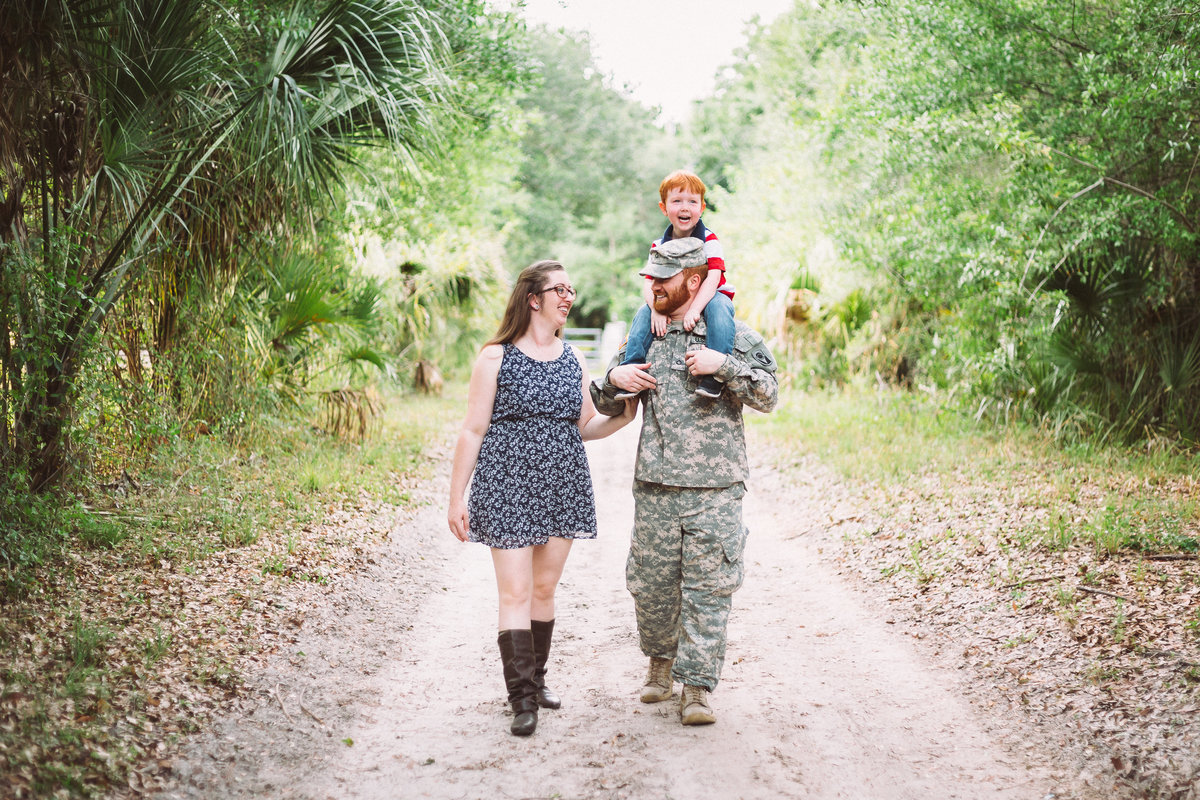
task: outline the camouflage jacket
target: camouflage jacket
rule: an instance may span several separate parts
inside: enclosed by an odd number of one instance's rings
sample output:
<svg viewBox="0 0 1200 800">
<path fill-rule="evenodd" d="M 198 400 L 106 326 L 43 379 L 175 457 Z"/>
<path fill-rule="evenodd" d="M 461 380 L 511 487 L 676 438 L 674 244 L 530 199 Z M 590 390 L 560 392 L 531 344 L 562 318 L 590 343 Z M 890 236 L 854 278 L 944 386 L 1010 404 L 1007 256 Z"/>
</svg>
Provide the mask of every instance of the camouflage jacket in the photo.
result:
<svg viewBox="0 0 1200 800">
<path fill-rule="evenodd" d="M 684 358 L 690 344 L 704 344 L 704 323 L 701 319 L 691 333 L 685 331 L 679 321 L 670 322 L 665 337 L 653 339 L 647 357 L 657 388 L 641 394 L 643 422 L 635 469 L 635 480 L 674 486 L 713 488 L 730 486 L 749 477 L 742 416 L 743 405 L 764 412 L 774 410 L 778 397 L 776 363 L 760 334 L 737 319 L 734 350 L 715 374 L 726 386 L 720 397 L 715 400 L 694 394 L 698 380 L 687 373 Z M 591 393 L 598 410 L 611 416 L 621 412 L 622 402 L 611 399 L 617 388 L 607 382 L 607 377 L 592 384 Z M 623 348 L 611 362 L 618 365 L 623 357 Z"/>
</svg>

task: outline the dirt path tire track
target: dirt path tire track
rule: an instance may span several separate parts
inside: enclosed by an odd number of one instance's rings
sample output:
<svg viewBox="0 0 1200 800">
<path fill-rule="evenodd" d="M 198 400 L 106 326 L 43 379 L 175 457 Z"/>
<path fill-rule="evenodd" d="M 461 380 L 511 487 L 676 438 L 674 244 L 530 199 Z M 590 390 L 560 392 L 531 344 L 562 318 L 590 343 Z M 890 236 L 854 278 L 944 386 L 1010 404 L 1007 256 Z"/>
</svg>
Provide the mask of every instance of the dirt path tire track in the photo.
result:
<svg viewBox="0 0 1200 800">
<path fill-rule="evenodd" d="M 258 677 L 242 708 L 195 739 L 174 766 L 178 783 L 163 797 L 416 798 L 713 798 L 874 798 L 878 800 L 1071 797 L 1062 784 L 1070 769 L 1042 748 L 1012 754 L 1002 743 L 1022 740 L 1019 720 L 989 719 L 965 700 L 958 671 L 931 664 L 819 555 L 820 540 L 802 534 L 829 517 L 818 496 L 797 497 L 772 471 L 756 467 L 745 505 L 749 527 L 747 582 L 735 597 L 726 669 L 712 700 L 719 723 L 703 728 L 681 727 L 675 701 L 648 706 L 636 700 L 646 664 L 637 647 L 631 599 L 624 588 L 623 571 L 632 514 L 630 487 L 637 424 L 609 439 L 589 444 L 600 520 L 600 538 L 576 543 L 562 582 L 549 683 L 564 697 L 562 710 L 541 712 L 537 733 L 526 740 L 510 736 L 495 638 L 495 584 L 486 548 L 454 542 L 445 527 L 442 501 L 448 464 L 428 494 L 433 503 L 399 525 L 374 568 L 310 614 L 305 626 Z"/>
</svg>

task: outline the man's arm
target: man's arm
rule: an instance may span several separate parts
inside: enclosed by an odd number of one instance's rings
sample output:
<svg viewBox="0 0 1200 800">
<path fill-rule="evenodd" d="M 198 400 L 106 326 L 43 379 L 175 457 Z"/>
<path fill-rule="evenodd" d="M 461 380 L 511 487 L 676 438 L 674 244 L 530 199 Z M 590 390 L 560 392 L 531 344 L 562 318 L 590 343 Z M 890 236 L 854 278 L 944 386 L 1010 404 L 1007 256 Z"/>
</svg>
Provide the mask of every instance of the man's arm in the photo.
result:
<svg viewBox="0 0 1200 800">
<path fill-rule="evenodd" d="M 706 347 L 688 352 L 684 358 L 692 375 L 712 375 L 724 382 L 726 391 L 731 391 L 743 404 L 762 412 L 770 412 L 775 408 L 778 398 L 777 364 L 761 336 L 751 329 L 739 327 L 735 340 L 733 353 L 726 355 Z"/>
<path fill-rule="evenodd" d="M 625 401 L 614 399 L 613 395 L 619 390 L 640 391 L 645 388 L 653 388 L 655 381 L 648 371 L 648 365 L 621 364 L 625 355 L 625 345 L 623 344 L 613 356 L 603 376 L 592 381 L 588 388 L 590 397 L 597 412 L 606 416 L 617 416 L 625 412 Z M 638 383 L 643 384 L 635 388 L 632 377 L 643 376 L 638 378 Z"/>
<path fill-rule="evenodd" d="M 778 399 L 778 382 L 774 369 L 767 369 L 738 357 L 742 354 L 736 352 L 727 356 L 724 365 L 713 374 L 725 383 L 725 391 L 732 391 L 743 404 L 761 412 L 768 413 L 776 407 Z"/>
</svg>

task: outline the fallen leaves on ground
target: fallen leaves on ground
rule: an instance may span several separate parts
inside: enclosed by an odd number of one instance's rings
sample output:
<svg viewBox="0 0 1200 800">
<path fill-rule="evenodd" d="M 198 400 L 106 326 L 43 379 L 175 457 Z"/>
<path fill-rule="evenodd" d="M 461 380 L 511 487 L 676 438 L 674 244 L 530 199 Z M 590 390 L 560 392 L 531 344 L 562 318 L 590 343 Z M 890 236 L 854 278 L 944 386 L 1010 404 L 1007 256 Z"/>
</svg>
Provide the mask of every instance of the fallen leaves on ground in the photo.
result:
<svg viewBox="0 0 1200 800">
<path fill-rule="evenodd" d="M 784 469 L 793 481 L 818 481 L 822 502 L 829 504 L 827 526 L 811 533 L 828 539 L 845 572 L 859 577 L 889 608 L 889 615 L 929 649 L 952 658 L 969 675 L 982 705 L 1006 707 L 1032 722 L 1066 733 L 1083 762 L 1093 764 L 1093 781 L 1112 781 L 1109 797 L 1195 800 L 1200 794 L 1200 563 L 1192 553 L 1104 553 L 1078 542 L 1057 550 L 1031 535 L 1052 511 L 1030 497 L 1054 496 L 1045 477 L 1031 470 L 1018 485 L 995 485 L 967 474 L 914 476 L 902 486 L 849 485 L 809 458 Z M 1075 476 L 1075 506 L 1053 509 L 1060 515 L 1091 508 L 1122 487 L 1113 476 Z M 1148 489 L 1186 502 L 1200 498 L 1195 480 L 1185 478 Z"/>
<path fill-rule="evenodd" d="M 44 570 L 35 593 L 0 610 L 0 726 L 0 797 L 27 798 L 142 795 L 162 787 L 174 745 L 238 697 L 244 672 L 265 661 L 275 634 L 304 626 L 306 609 L 372 561 L 372 552 L 412 511 L 362 495 L 323 503 L 307 517 L 316 521 L 260 532 L 254 544 L 220 550 L 196 559 L 137 558 L 133 542 L 115 550 L 72 553 L 67 562 Z"/>
</svg>

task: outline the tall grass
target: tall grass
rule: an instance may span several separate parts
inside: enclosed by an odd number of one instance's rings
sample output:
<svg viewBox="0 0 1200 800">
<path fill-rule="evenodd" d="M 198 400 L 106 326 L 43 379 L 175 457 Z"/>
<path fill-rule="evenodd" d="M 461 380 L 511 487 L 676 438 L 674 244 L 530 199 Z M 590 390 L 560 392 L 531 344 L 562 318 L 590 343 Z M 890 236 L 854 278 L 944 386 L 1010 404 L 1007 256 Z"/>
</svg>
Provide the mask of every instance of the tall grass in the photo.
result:
<svg viewBox="0 0 1200 800">
<path fill-rule="evenodd" d="M 769 442 L 777 463 L 792 465 L 814 458 L 850 479 L 888 486 L 912 485 L 919 481 L 939 479 L 949 499 L 955 487 L 1001 487 L 1010 501 L 1047 509 L 1044 519 L 1033 530 L 1013 532 L 1024 545 L 1060 550 L 1075 544 L 1089 545 L 1100 555 L 1133 550 L 1145 552 L 1196 552 L 1200 542 L 1200 505 L 1196 498 L 1193 455 L 1176 449 L 1151 449 L 1093 443 L 1066 445 L 1048 433 L 1012 419 L 1006 424 L 952 410 L 925 395 L 851 385 L 838 391 L 786 392 L 775 414 L 751 417 L 751 428 Z"/>
</svg>

